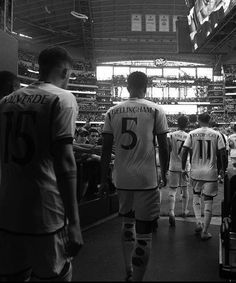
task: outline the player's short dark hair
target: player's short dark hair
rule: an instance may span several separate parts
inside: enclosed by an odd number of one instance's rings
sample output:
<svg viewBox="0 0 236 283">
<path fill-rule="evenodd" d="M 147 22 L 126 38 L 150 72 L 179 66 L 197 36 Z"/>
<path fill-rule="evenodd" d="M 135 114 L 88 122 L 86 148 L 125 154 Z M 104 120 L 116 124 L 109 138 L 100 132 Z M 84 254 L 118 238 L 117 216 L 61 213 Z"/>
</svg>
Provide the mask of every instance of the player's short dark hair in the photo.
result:
<svg viewBox="0 0 236 283">
<path fill-rule="evenodd" d="M 146 89 L 147 87 L 148 82 L 148 78 L 146 74 L 142 72 L 136 71 L 130 74 L 127 79 L 128 87 L 130 87 L 132 89 L 142 89 L 142 88 Z"/>
<path fill-rule="evenodd" d="M 63 48 L 58 46 L 53 46 L 55 47 L 49 47 L 41 51 L 38 58 L 38 62 L 40 70 L 43 74 L 47 74 L 50 73 L 51 70 L 56 67 L 60 67 L 63 64 L 68 63 L 72 68 L 73 64 L 73 60 L 71 56 L 66 49 Z"/>
<path fill-rule="evenodd" d="M 0 98 L 9 94 L 15 90 L 19 85 L 20 87 L 20 81 L 18 77 L 13 73 L 9 71 L 0 71 Z"/>
<path fill-rule="evenodd" d="M 182 115 L 179 117 L 178 116 L 177 122 L 179 127 L 182 128 L 186 128 L 188 124 L 189 121 L 187 117 L 188 116 Z"/>
<path fill-rule="evenodd" d="M 198 116 L 198 121 L 204 123 L 209 123 L 211 118 L 211 116 L 206 112 L 201 114 Z"/>
</svg>

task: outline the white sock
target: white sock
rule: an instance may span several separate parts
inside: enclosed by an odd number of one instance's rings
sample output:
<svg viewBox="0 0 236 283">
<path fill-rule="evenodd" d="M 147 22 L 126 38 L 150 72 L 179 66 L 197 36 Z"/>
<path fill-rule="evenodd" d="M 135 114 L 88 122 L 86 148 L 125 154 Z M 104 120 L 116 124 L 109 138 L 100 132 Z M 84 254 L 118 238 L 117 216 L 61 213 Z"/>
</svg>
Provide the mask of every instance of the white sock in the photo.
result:
<svg viewBox="0 0 236 283">
<path fill-rule="evenodd" d="M 188 187 L 182 187 L 183 196 L 182 203 L 182 213 L 187 213 L 188 211 L 187 206 L 188 208 L 189 198 L 189 192 Z"/>
<path fill-rule="evenodd" d="M 129 273 L 133 271 L 132 266 L 132 255 L 135 244 L 136 235 L 135 228 L 135 219 L 125 217 L 122 224 L 122 235 L 121 239 L 123 252 L 124 261 L 125 265 L 125 269 L 126 273 Z"/>
<path fill-rule="evenodd" d="M 193 208 L 196 220 L 197 223 L 201 223 L 201 196 L 197 194 L 193 194 Z"/>
<path fill-rule="evenodd" d="M 171 215 L 175 215 L 174 213 L 175 205 L 176 195 L 177 189 L 175 188 L 169 188 L 169 192 L 168 196 L 169 200 L 169 214 Z"/>
<path fill-rule="evenodd" d="M 212 215 L 212 210 L 213 200 L 204 200 L 204 223 L 203 232 L 207 232 L 208 229 L 211 221 Z"/>
<path fill-rule="evenodd" d="M 142 281 L 146 270 L 150 255 L 151 248 L 152 244 L 152 233 L 148 234 L 138 234 L 137 232 L 137 236 L 134 250 L 132 258 L 133 270 L 133 278 L 132 276 L 133 281 Z"/>
</svg>

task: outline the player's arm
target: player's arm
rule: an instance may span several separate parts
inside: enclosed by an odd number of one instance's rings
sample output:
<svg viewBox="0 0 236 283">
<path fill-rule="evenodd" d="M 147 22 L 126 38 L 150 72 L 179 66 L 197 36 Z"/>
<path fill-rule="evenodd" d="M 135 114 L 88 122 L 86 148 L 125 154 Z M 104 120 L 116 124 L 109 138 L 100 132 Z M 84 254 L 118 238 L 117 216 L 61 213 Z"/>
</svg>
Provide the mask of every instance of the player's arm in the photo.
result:
<svg viewBox="0 0 236 283">
<path fill-rule="evenodd" d="M 186 164 L 188 155 L 190 151 L 190 148 L 189 148 L 185 146 L 182 148 L 182 172 L 186 171 Z"/>
<path fill-rule="evenodd" d="M 169 156 L 168 161 L 167 169 L 168 167 L 169 169 L 170 157 L 172 149 L 171 138 L 171 136 L 167 134 L 168 147 L 169 151 L 168 158 Z"/>
<path fill-rule="evenodd" d="M 226 172 L 228 162 L 228 158 L 226 148 L 223 148 L 219 150 L 219 153 L 221 161 L 221 166 L 222 166 L 221 170 L 223 171 L 222 174 L 224 175 L 225 170 Z"/>
<path fill-rule="evenodd" d="M 164 187 L 166 184 L 166 174 L 168 170 L 169 158 L 169 144 L 167 138 L 167 133 L 162 133 L 164 134 L 157 134 L 157 138 L 159 146 L 159 154 L 160 164 L 162 179 L 164 183 Z"/>
<path fill-rule="evenodd" d="M 74 142 L 73 145 L 74 150 L 80 153 L 97 154 L 101 154 L 101 146 L 99 145 L 85 144 Z"/>
<path fill-rule="evenodd" d="M 83 243 L 80 225 L 80 221 L 78 208 L 77 197 L 77 169 L 75 160 L 74 156 L 72 143 L 65 141 L 58 141 L 53 144 L 52 153 L 54 157 L 54 168 L 57 180 L 58 187 L 61 194 L 62 199 L 64 206 L 66 216 L 68 220 L 68 234 L 69 240 L 70 250 L 68 251 L 70 256 L 75 256 Z"/>
<path fill-rule="evenodd" d="M 101 191 L 106 191 L 107 189 L 107 181 L 109 170 L 111 159 L 113 143 L 113 135 L 109 133 L 103 133 L 102 153 L 101 158 L 101 188 L 100 186 Z"/>
</svg>

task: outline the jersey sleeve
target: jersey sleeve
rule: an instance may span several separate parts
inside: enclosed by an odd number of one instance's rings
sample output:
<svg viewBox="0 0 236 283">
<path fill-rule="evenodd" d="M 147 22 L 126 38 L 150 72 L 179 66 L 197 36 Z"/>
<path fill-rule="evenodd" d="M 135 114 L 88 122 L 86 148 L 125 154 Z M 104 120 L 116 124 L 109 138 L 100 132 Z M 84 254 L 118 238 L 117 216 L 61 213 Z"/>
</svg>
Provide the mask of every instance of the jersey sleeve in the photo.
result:
<svg viewBox="0 0 236 283">
<path fill-rule="evenodd" d="M 75 123 L 78 112 L 78 106 L 76 101 L 74 97 L 72 96 L 68 96 L 66 100 L 64 99 L 62 100 L 58 97 L 54 102 L 52 113 L 52 143 L 56 142 L 56 141 L 68 139 L 68 141 L 74 142 L 73 141 L 76 125 Z"/>
<path fill-rule="evenodd" d="M 217 146 L 219 150 L 225 148 L 226 146 L 225 142 L 224 141 L 222 136 L 221 135 L 220 133 L 218 136 L 217 142 Z"/>
<path fill-rule="evenodd" d="M 111 134 L 114 132 L 112 131 L 111 118 L 110 111 L 108 111 L 105 116 L 105 120 L 102 133 L 107 133 Z"/>
<path fill-rule="evenodd" d="M 157 109 L 155 109 L 155 130 L 156 134 L 162 134 L 167 133 L 169 132 L 167 120 L 164 110 L 160 107 Z"/>
<path fill-rule="evenodd" d="M 191 148 L 192 146 L 192 139 L 191 134 L 188 134 L 183 146 L 184 147 Z"/>
</svg>

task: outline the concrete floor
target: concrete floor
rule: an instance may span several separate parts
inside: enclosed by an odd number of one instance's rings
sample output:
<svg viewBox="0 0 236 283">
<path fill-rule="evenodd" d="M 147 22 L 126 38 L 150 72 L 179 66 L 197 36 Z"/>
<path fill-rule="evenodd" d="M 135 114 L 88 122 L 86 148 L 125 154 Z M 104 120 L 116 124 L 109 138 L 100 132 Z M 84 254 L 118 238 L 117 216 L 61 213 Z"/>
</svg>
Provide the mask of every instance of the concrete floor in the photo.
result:
<svg viewBox="0 0 236 283">
<path fill-rule="evenodd" d="M 194 230 L 195 225 L 192 217 L 185 220 L 181 218 L 176 218 L 176 228 L 169 227 L 168 217 L 160 217 L 158 231 L 153 234 L 153 246 L 147 271 L 145 275 L 144 281 L 204 281 L 208 282 L 213 281 L 227 281 L 219 277 L 219 239 L 220 219 L 216 217 L 213 220 L 209 231 L 213 234 L 213 238 L 205 242 L 201 241 L 199 237 L 195 235 Z M 124 274 L 122 253 L 120 241 L 120 235 L 121 219 L 116 216 L 114 218 L 84 231 L 83 235 L 85 243 L 79 254 L 73 261 L 73 281 L 124 281 Z"/>
</svg>

